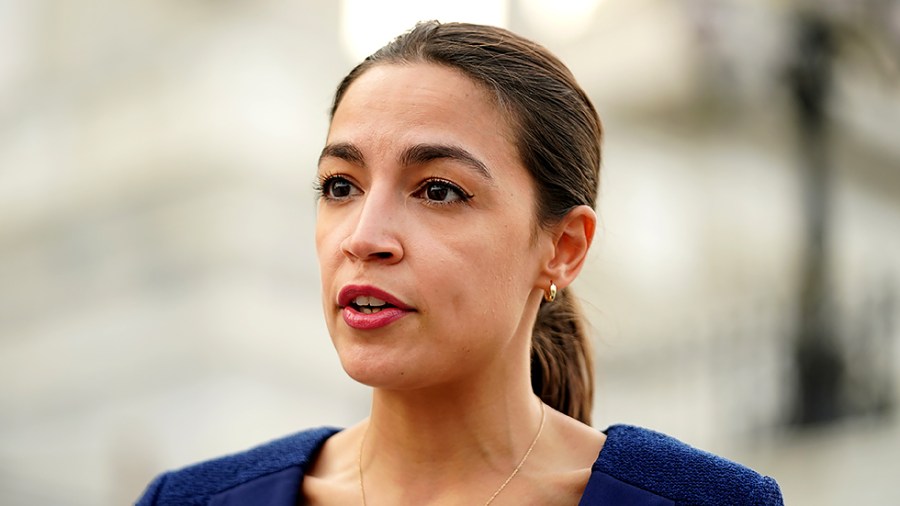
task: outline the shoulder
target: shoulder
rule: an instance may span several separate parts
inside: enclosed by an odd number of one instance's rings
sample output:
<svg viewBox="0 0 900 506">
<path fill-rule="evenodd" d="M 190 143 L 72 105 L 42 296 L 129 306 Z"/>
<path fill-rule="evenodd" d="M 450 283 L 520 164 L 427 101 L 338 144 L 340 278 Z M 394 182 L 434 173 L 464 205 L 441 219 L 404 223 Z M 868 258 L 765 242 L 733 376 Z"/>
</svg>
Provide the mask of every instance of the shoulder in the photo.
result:
<svg viewBox="0 0 900 506">
<path fill-rule="evenodd" d="M 734 462 L 690 446 L 674 438 L 651 430 L 625 425 L 613 425 L 606 431 L 607 439 L 593 470 L 607 474 L 623 482 L 671 499 L 678 504 L 703 505 L 739 504 L 744 505 L 782 505 L 783 501 L 777 483 L 772 479 Z"/>
<path fill-rule="evenodd" d="M 163 505 L 182 505 L 205 504 L 214 495 L 256 479 L 298 466 L 302 469 L 306 467 L 324 442 L 340 429 L 324 427 L 299 432 L 258 446 L 245 451 L 202 462 L 177 470 L 164 473 L 153 480 L 137 503 L 138 506 Z"/>
</svg>

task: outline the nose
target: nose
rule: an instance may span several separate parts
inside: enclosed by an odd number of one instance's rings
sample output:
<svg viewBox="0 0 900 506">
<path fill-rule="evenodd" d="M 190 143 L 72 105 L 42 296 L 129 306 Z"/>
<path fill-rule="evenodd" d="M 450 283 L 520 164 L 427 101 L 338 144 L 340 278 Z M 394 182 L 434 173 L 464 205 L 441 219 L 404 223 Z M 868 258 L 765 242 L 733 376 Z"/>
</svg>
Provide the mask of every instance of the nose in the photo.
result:
<svg viewBox="0 0 900 506">
<path fill-rule="evenodd" d="M 366 194 L 360 205 L 357 221 L 350 233 L 341 243 L 341 249 L 344 255 L 352 260 L 369 261 L 375 261 L 387 263 L 395 263 L 401 260 L 404 252 L 399 233 L 400 227 L 400 203 L 395 200 L 389 192 L 381 191 L 374 187 Z"/>
</svg>

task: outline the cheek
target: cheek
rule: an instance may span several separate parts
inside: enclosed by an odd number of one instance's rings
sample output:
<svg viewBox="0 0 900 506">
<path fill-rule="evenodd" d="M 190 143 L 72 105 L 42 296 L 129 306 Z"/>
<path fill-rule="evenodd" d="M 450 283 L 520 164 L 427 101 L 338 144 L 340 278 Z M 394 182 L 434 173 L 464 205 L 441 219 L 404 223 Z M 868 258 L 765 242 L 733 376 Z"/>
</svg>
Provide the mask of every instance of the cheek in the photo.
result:
<svg viewBox="0 0 900 506">
<path fill-rule="evenodd" d="M 496 313 L 510 312 L 512 308 L 520 308 L 528 296 L 537 264 L 530 248 L 530 231 L 513 226 L 497 227 L 478 226 L 470 229 L 480 231 L 476 234 L 460 234 L 455 236 L 453 241 L 445 244 L 444 255 L 432 255 L 432 261 L 425 286 L 434 298 L 443 301 L 444 309 L 462 312 L 478 318 L 500 316 Z"/>
<path fill-rule="evenodd" d="M 334 263 L 336 256 L 340 255 L 340 237 L 336 227 L 320 216 L 317 220 L 315 235 L 316 252 L 322 276 L 324 277 L 327 273 L 326 268 Z"/>
<path fill-rule="evenodd" d="M 326 243 L 323 237 L 321 237 L 317 230 L 316 239 L 316 251 L 320 274 L 323 284 L 328 274 L 328 266 L 330 262 L 330 256 L 326 247 Z"/>
</svg>

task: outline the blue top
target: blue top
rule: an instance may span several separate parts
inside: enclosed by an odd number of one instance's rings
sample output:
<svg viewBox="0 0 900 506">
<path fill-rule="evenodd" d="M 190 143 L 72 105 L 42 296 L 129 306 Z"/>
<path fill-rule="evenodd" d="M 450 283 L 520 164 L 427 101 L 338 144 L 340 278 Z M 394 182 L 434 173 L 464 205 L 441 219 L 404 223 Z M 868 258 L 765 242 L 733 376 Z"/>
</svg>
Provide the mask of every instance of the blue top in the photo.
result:
<svg viewBox="0 0 900 506">
<path fill-rule="evenodd" d="M 736 463 L 691 447 L 673 438 L 650 430 L 624 425 L 613 425 L 606 431 L 607 439 L 595 464 L 579 505 L 717 506 L 736 505 L 771 506 L 784 505 L 777 482 Z M 223 457 L 162 474 L 153 481 L 138 501 L 137 506 L 242 505 L 296 506 L 303 477 L 323 443 L 340 429 L 319 428 L 301 432 L 240 453 Z"/>
</svg>

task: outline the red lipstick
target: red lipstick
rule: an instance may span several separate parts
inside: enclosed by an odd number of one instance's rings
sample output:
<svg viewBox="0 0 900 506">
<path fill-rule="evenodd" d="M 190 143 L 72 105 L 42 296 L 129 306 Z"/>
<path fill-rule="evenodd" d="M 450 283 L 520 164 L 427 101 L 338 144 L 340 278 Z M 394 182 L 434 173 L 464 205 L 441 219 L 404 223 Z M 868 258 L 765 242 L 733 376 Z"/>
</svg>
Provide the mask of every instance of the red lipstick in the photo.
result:
<svg viewBox="0 0 900 506">
<path fill-rule="evenodd" d="M 347 285 L 339 292 L 338 303 L 342 310 L 342 317 L 347 325 L 355 329 L 368 330 L 384 327 L 416 310 L 407 305 L 391 294 L 375 287 L 366 285 Z"/>
</svg>

